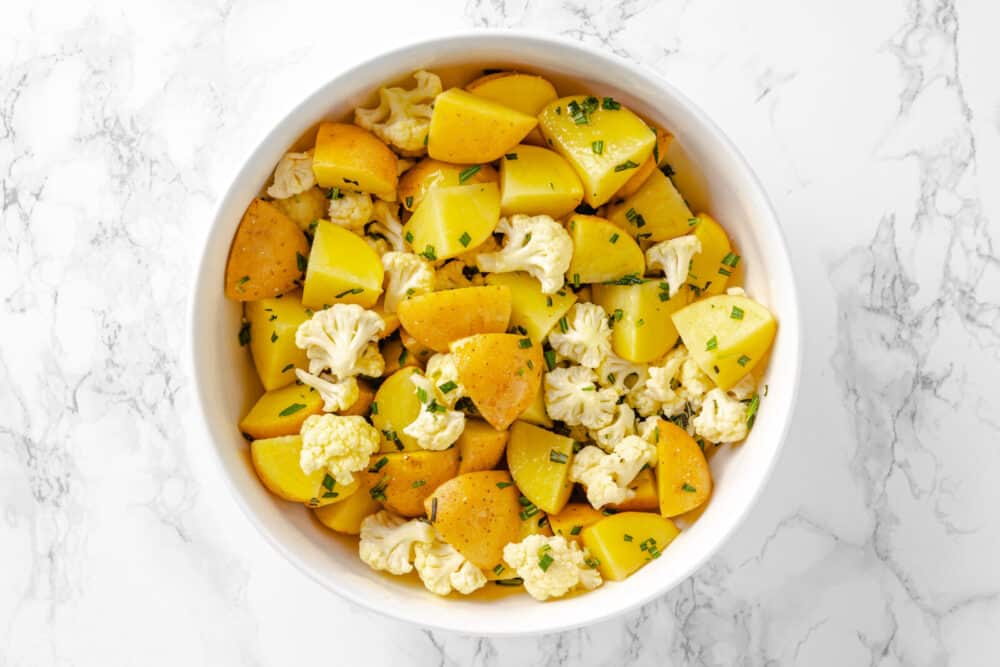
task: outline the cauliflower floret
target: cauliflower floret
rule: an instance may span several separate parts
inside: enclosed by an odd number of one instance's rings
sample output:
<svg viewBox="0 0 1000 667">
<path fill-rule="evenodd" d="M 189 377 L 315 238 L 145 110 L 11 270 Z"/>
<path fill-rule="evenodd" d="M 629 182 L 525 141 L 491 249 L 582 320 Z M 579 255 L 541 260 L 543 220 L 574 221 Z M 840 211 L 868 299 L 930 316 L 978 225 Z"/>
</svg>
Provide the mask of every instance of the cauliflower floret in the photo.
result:
<svg viewBox="0 0 1000 667">
<path fill-rule="evenodd" d="M 300 467 L 306 475 L 325 469 L 342 487 L 353 483 L 355 472 L 365 469 L 371 455 L 378 451 L 380 444 L 380 433 L 361 416 L 345 416 L 329 414 L 308 416 L 301 426 L 302 447 L 300 455 Z"/>
<path fill-rule="evenodd" d="M 617 356 L 612 351 L 605 356 L 598 369 L 598 378 L 602 386 L 612 387 L 620 394 L 625 394 L 631 389 L 644 383 L 648 376 L 648 365 L 628 361 Z"/>
<path fill-rule="evenodd" d="M 389 251 L 406 252 L 407 250 L 403 235 L 403 227 L 398 218 L 398 205 L 379 199 L 375 199 L 370 218 L 371 222 L 365 227 L 365 240 L 380 256 Z"/>
<path fill-rule="evenodd" d="M 384 369 L 384 360 L 378 350 L 377 341 L 386 324 L 379 315 L 356 304 L 336 304 L 329 308 L 316 312 L 310 319 L 300 324 L 296 332 L 295 342 L 298 347 L 305 350 L 309 361 L 308 373 L 317 376 L 326 370 L 339 381 L 361 374 L 372 377 L 380 377 Z"/>
<path fill-rule="evenodd" d="M 611 388 L 598 388 L 596 384 L 597 377 L 594 371 L 582 366 L 573 366 L 566 368 L 556 368 L 545 374 L 544 383 L 546 410 L 551 418 L 560 420 L 571 426 L 582 425 L 590 429 L 598 429 L 606 427 L 613 421 L 618 394 Z"/>
<path fill-rule="evenodd" d="M 564 275 L 572 259 L 573 245 L 571 238 L 564 227 L 547 215 L 529 216 L 517 214 L 509 218 L 501 218 L 495 232 L 505 234 L 505 245 L 499 252 L 479 254 L 477 260 L 479 269 L 486 272 L 501 272 L 526 271 L 540 282 L 542 292 L 548 294 L 556 293 L 564 285 Z"/>
<path fill-rule="evenodd" d="M 638 422 L 637 429 L 637 435 L 647 442 L 653 445 L 657 445 L 659 440 L 659 425 L 660 419 L 657 415 Z"/>
<path fill-rule="evenodd" d="M 455 356 L 449 353 L 439 353 L 432 356 L 427 360 L 425 373 L 435 388 L 438 400 L 451 409 L 459 399 L 467 395 L 465 387 L 460 381 Z"/>
<path fill-rule="evenodd" d="M 606 453 L 596 446 L 588 446 L 579 451 L 575 456 L 569 472 L 570 481 L 581 483 L 586 489 L 587 499 L 596 510 L 608 504 L 617 504 L 632 498 L 636 492 L 627 487 L 647 463 L 652 463 L 656 456 L 656 447 L 637 435 L 629 435 L 617 443 L 611 453 Z"/>
<path fill-rule="evenodd" d="M 355 403 L 359 397 L 359 388 L 355 378 L 351 377 L 338 381 L 328 374 L 313 375 L 301 369 L 296 369 L 295 373 L 298 380 L 316 390 L 324 401 L 324 412 L 336 412 L 345 410 Z"/>
<path fill-rule="evenodd" d="M 558 327 L 549 334 L 549 342 L 560 357 L 590 368 L 598 368 L 611 349 L 611 333 L 606 312 L 601 306 L 593 303 L 575 303 L 565 318 L 560 320 Z"/>
<path fill-rule="evenodd" d="M 442 92 L 442 83 L 438 76 L 430 72 L 421 70 L 414 73 L 416 86 L 409 90 L 399 87 L 381 88 L 380 93 L 380 101 L 377 107 L 370 109 L 356 108 L 355 113 L 355 124 L 371 131 L 382 140 L 394 146 L 405 155 L 419 155 L 426 151 L 425 140 L 427 136 L 433 110 L 432 105 L 433 99 Z"/>
<path fill-rule="evenodd" d="M 728 295 L 746 296 L 746 291 L 741 287 L 736 286 L 727 288 L 726 293 Z"/>
<path fill-rule="evenodd" d="M 437 595 L 448 595 L 453 589 L 467 595 L 484 586 L 487 582 L 485 575 L 455 549 L 437 536 L 434 542 L 430 544 L 422 543 L 415 546 L 415 559 L 414 564 L 419 575 L 426 588 Z"/>
<path fill-rule="evenodd" d="M 464 413 L 448 409 L 444 404 L 444 399 L 429 378 L 419 373 L 412 373 L 409 380 L 415 385 L 418 398 L 423 406 L 417 418 L 403 429 L 404 433 L 416 439 L 420 448 L 437 451 L 447 449 L 458 439 L 464 430 L 465 420 Z"/>
<path fill-rule="evenodd" d="M 285 199 L 310 189 L 315 186 L 315 179 L 312 167 L 312 150 L 300 153 L 288 153 L 281 158 L 274 172 L 273 183 L 267 190 L 268 195 L 276 199 Z"/>
<path fill-rule="evenodd" d="M 396 575 L 406 574 L 413 569 L 411 552 L 419 545 L 432 544 L 435 538 L 434 529 L 427 523 L 416 519 L 408 521 L 387 511 L 383 510 L 364 518 L 360 526 L 359 553 L 361 560 L 376 570 L 387 571 Z"/>
<path fill-rule="evenodd" d="M 386 285 L 384 299 L 384 308 L 387 313 L 395 313 L 399 303 L 413 295 L 428 293 L 434 290 L 435 284 L 435 273 L 432 265 L 413 253 L 392 251 L 384 253 L 381 258 L 385 273 Z"/>
<path fill-rule="evenodd" d="M 549 536 L 534 534 L 524 538 L 521 542 L 506 544 L 503 553 L 504 561 L 523 579 L 525 590 L 538 601 L 562 596 L 579 586 L 591 591 L 602 584 L 600 573 L 587 563 L 588 559 L 585 551 L 581 550 L 575 541 L 568 541 L 562 536 Z"/>
<path fill-rule="evenodd" d="M 750 373 L 748 373 L 728 390 L 728 394 L 740 401 L 751 399 L 756 390 L 757 385 L 755 377 Z"/>
<path fill-rule="evenodd" d="M 664 273 L 671 297 L 678 292 L 687 281 L 692 257 L 701 251 L 701 241 L 695 236 L 690 234 L 655 244 L 646 251 L 646 257 L 647 269 L 660 268 Z"/>
<path fill-rule="evenodd" d="M 606 427 L 599 429 L 591 429 L 588 434 L 601 448 L 607 452 L 613 451 L 616 444 L 627 436 L 635 434 L 635 413 L 629 405 L 624 403 L 616 405 L 614 420 Z"/>
<path fill-rule="evenodd" d="M 686 348 L 680 346 L 667 354 L 660 364 L 648 367 L 646 377 L 642 383 L 637 383 L 627 397 L 628 402 L 644 417 L 664 413 L 672 416 L 685 409 L 685 396 L 678 378 L 687 354 Z"/>
<path fill-rule="evenodd" d="M 747 436 L 748 431 L 746 406 L 740 401 L 731 397 L 723 390 L 716 388 L 708 392 L 704 399 L 701 411 L 690 421 L 696 434 L 709 441 L 717 443 L 729 443 L 741 441 Z"/>
<path fill-rule="evenodd" d="M 686 400 L 694 410 L 700 409 L 705 395 L 716 386 L 709 376 L 704 373 L 692 357 L 686 356 L 681 368 L 680 379 L 683 394 Z M 678 346 L 682 351 L 687 355 L 687 349 L 683 346 Z"/>
<path fill-rule="evenodd" d="M 467 265 L 456 259 L 447 261 L 436 270 L 435 290 L 444 290 L 484 285 L 484 280 L 482 274 L 475 265 Z"/>
<path fill-rule="evenodd" d="M 328 210 L 329 220 L 339 226 L 358 232 L 362 230 L 368 222 L 373 219 L 373 204 L 371 195 L 364 193 L 349 191 L 344 191 L 338 188 L 332 188 L 328 194 L 329 201 Z"/>
</svg>

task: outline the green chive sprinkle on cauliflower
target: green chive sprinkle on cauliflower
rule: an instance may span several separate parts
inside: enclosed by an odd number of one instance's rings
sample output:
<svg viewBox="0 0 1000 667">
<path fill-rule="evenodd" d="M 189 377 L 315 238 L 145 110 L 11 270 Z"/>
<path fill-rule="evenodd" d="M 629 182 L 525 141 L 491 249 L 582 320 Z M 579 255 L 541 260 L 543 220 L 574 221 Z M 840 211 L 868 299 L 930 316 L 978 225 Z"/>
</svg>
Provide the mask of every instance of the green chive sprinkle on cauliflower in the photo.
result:
<svg viewBox="0 0 1000 667">
<path fill-rule="evenodd" d="M 330 198 L 328 206 L 328 215 L 331 222 L 337 225 L 357 232 L 363 229 L 366 224 L 373 219 L 373 204 L 371 194 L 349 191 L 340 191 L 338 195 Z"/>
<path fill-rule="evenodd" d="M 386 286 L 384 296 L 384 308 L 386 313 L 395 313 L 400 302 L 412 296 L 428 293 L 435 289 L 435 272 L 432 265 L 414 253 L 390 251 L 383 254 L 381 258 L 385 273 Z"/>
<path fill-rule="evenodd" d="M 341 486 L 346 486 L 354 482 L 354 474 L 366 467 L 372 454 L 378 451 L 381 443 L 379 432 L 361 416 L 345 416 L 330 414 L 308 416 L 301 427 L 302 447 L 300 458 L 300 467 L 307 475 L 323 469 Z"/>
<path fill-rule="evenodd" d="M 606 312 L 601 306 L 593 303 L 582 302 L 574 304 L 563 321 L 567 324 L 564 332 L 562 324 L 557 325 L 549 335 L 549 343 L 560 357 L 590 368 L 598 368 L 604 359 L 611 351 L 611 333 Z"/>
<path fill-rule="evenodd" d="M 611 453 L 606 453 L 596 446 L 587 446 L 580 450 L 574 458 L 569 473 L 570 480 L 582 484 L 585 488 L 588 501 L 596 509 L 600 509 L 606 505 L 621 503 L 635 496 L 635 492 L 627 487 L 647 463 L 652 463 L 656 457 L 656 447 L 636 435 L 629 435 L 617 443 Z"/>
<path fill-rule="evenodd" d="M 408 156 L 420 155 L 426 152 L 425 138 L 427 137 L 433 111 L 432 104 L 435 97 L 442 92 L 442 83 L 438 76 L 430 72 L 421 70 L 414 73 L 415 87 L 408 90 L 401 87 L 384 87 L 380 89 L 378 106 L 370 109 L 359 108 L 355 109 L 355 123 L 372 132 L 386 143 L 392 145 L 402 154 Z"/>
<path fill-rule="evenodd" d="M 505 235 L 505 244 L 499 252 L 479 254 L 476 259 L 480 271 L 498 273 L 520 271 L 526 271 L 540 282 L 542 293 L 553 294 L 563 287 L 565 271 L 569 268 L 573 253 L 572 239 L 562 225 L 546 215 L 529 216 L 517 214 L 509 218 L 501 218 L 495 232 Z"/>
<path fill-rule="evenodd" d="M 586 551 L 580 549 L 576 541 L 568 541 L 562 536 L 548 536 L 536 534 L 525 538 L 520 542 L 507 544 L 503 551 L 504 561 L 523 579 L 525 590 L 535 599 L 541 601 L 562 596 L 577 588 L 591 590 L 600 586 L 602 582 L 599 572 L 586 563 L 588 559 Z"/>
<path fill-rule="evenodd" d="M 417 418 L 403 429 L 404 433 L 416 439 L 419 446 L 424 449 L 438 451 L 449 448 L 462 434 L 465 424 L 465 413 L 449 409 L 445 404 L 441 393 L 430 379 L 420 373 L 412 373 L 409 378 L 416 388 L 418 398 L 422 405 Z"/>
<path fill-rule="evenodd" d="M 396 575 L 402 575 L 413 571 L 413 551 L 417 545 L 428 545 L 435 541 L 434 529 L 428 523 L 415 519 L 409 521 L 387 511 L 383 510 L 365 518 L 361 524 L 359 540 L 359 553 L 361 560 L 373 569 L 389 572 Z"/>
<path fill-rule="evenodd" d="M 601 388 L 597 386 L 597 377 L 594 371 L 582 366 L 572 366 L 565 368 L 555 368 L 544 375 L 544 396 L 546 409 L 550 417 L 564 422 L 571 426 L 581 425 L 589 429 L 599 429 L 608 426 L 614 418 L 618 395 L 613 388 Z"/>
</svg>

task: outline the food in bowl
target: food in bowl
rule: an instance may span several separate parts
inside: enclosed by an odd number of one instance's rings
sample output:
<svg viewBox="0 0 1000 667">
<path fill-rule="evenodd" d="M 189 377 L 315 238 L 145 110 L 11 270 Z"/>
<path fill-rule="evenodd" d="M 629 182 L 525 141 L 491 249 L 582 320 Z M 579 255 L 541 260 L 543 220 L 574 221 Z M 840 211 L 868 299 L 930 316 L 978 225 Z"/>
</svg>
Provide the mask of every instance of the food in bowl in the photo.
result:
<svg viewBox="0 0 1000 667">
<path fill-rule="evenodd" d="M 723 226 L 705 212 L 694 213 L 674 184 L 666 155 L 673 137 L 607 95 L 564 95 L 544 77 L 522 72 L 494 72 L 445 91 L 437 74 L 420 70 L 410 87 L 382 87 L 377 106 L 357 108 L 352 122 L 322 122 L 307 150 L 289 152 L 279 162 L 266 192 L 250 202 L 233 239 L 225 275 L 225 294 L 245 305 L 238 343 L 249 348 L 264 393 L 240 422 L 260 481 L 277 497 L 309 507 L 320 524 L 338 533 L 358 536 L 358 555 L 369 567 L 399 576 L 415 572 L 428 590 L 441 595 L 474 593 L 493 581 L 545 601 L 627 577 L 665 552 L 672 540 L 703 511 L 713 492 L 709 460 L 719 447 L 745 440 L 761 403 L 757 383 L 778 327 L 773 315 L 739 288 L 742 263 Z"/>
</svg>

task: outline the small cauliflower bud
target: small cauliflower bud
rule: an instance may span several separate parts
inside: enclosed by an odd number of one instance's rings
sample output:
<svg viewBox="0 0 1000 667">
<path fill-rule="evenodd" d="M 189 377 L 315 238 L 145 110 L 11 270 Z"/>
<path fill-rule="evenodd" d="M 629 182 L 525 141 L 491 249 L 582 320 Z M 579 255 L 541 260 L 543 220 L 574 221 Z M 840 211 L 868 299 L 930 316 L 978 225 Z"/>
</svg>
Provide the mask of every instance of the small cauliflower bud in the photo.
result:
<svg viewBox="0 0 1000 667">
<path fill-rule="evenodd" d="M 631 362 L 621 358 L 610 351 L 605 357 L 598 368 L 598 379 L 602 386 L 614 388 L 620 394 L 625 394 L 633 388 L 642 385 L 648 377 L 648 365 L 644 364 Z"/>
<path fill-rule="evenodd" d="M 449 544 L 437 537 L 433 543 L 420 543 L 415 546 L 415 559 L 414 564 L 419 575 L 426 588 L 437 595 L 446 596 L 454 590 L 467 595 L 484 586 L 487 582 L 485 575 Z"/>
<path fill-rule="evenodd" d="M 275 199 L 285 199 L 306 191 L 315 186 L 315 179 L 312 167 L 313 156 L 312 151 L 298 153 L 292 152 L 282 157 L 275 169 L 273 179 L 273 184 L 267 188 L 267 194 Z"/>
<path fill-rule="evenodd" d="M 407 248 L 403 236 L 403 228 L 398 216 L 398 205 L 379 199 L 375 199 L 370 218 L 371 222 L 365 226 L 365 240 L 380 256 L 389 251 L 406 252 Z"/>
<path fill-rule="evenodd" d="M 382 510 L 365 518 L 361 523 L 359 541 L 359 553 L 361 560 L 373 569 L 389 572 L 396 575 L 402 575 L 412 571 L 413 552 L 417 546 L 432 544 L 435 538 L 434 530 L 428 523 L 415 519 L 408 521 L 387 511 Z"/>
<path fill-rule="evenodd" d="M 409 90 L 399 87 L 381 88 L 379 105 L 371 109 L 356 108 L 355 113 L 355 123 L 372 132 L 385 142 L 397 148 L 402 154 L 412 156 L 426 152 L 425 139 L 427 135 L 433 110 L 432 103 L 435 97 L 442 92 L 442 83 L 438 76 L 430 72 L 421 70 L 414 73 L 416 86 Z"/>
<path fill-rule="evenodd" d="M 700 409 L 705 395 L 716 386 L 709 376 L 704 373 L 693 358 L 688 356 L 686 348 L 681 346 L 677 349 L 682 349 L 685 356 L 680 372 L 680 380 L 682 391 L 686 401 L 696 410 Z"/>
<path fill-rule="evenodd" d="M 726 293 L 727 295 L 746 296 L 746 292 L 743 288 L 738 286 L 737 286 L 727 288 Z"/>
<path fill-rule="evenodd" d="M 597 377 L 594 371 L 582 366 L 572 366 L 565 368 L 555 368 L 544 375 L 544 396 L 547 412 L 551 418 L 563 421 L 570 426 L 581 425 L 589 429 L 599 429 L 607 426 L 613 421 L 618 394 L 611 388 L 599 388 L 596 383 Z"/>
<path fill-rule="evenodd" d="M 595 509 L 601 509 L 604 505 L 621 503 L 634 497 L 635 492 L 627 487 L 647 463 L 652 463 L 656 457 L 656 447 L 637 435 L 629 435 L 617 443 L 611 453 L 606 453 L 596 446 L 586 446 L 575 455 L 569 474 L 570 481 L 581 483 L 586 489 L 587 499 Z"/>
<path fill-rule="evenodd" d="M 354 474 L 367 466 L 370 456 L 380 449 L 380 433 L 361 416 L 322 415 L 310 415 L 301 426 L 302 447 L 300 457 L 300 467 L 307 475 L 323 469 L 341 486 L 346 486 L 354 482 Z"/>
<path fill-rule="evenodd" d="M 728 390 L 728 394 L 738 400 L 742 401 L 751 399 L 756 391 L 757 383 L 755 377 L 750 373 L 748 373 Z"/>
<path fill-rule="evenodd" d="M 593 303 L 583 302 L 574 304 L 567 315 L 549 335 L 549 341 L 553 348 L 561 358 L 570 360 L 588 368 L 598 368 L 604 359 L 611 351 L 611 333 L 606 312 L 601 306 Z"/>
<path fill-rule="evenodd" d="M 373 206 L 371 194 L 349 191 L 343 191 L 338 188 L 332 188 L 328 195 L 329 200 L 328 213 L 330 221 L 339 226 L 358 232 L 364 228 L 367 223 L 373 219 Z"/>
<path fill-rule="evenodd" d="M 547 215 L 528 216 L 519 214 L 508 218 L 501 218 L 495 232 L 505 235 L 505 244 L 499 252 L 478 254 L 477 261 L 479 269 L 486 272 L 502 272 L 525 271 L 538 280 L 543 293 L 553 294 L 563 287 L 565 274 L 572 259 L 573 249 L 572 239 L 563 226 Z"/>
<path fill-rule="evenodd" d="M 525 590 L 535 599 L 541 601 L 562 596 L 579 587 L 591 590 L 601 585 L 602 580 L 598 571 L 588 564 L 587 553 L 574 541 L 567 541 L 565 537 L 534 534 L 527 537 L 520 542 L 506 544 L 503 553 L 504 561 L 523 579 Z"/>
<path fill-rule="evenodd" d="M 384 308 L 387 313 L 395 313 L 399 303 L 412 296 L 433 291 L 435 286 L 435 273 L 432 265 L 413 253 L 390 251 L 382 255 L 381 259 L 385 272 L 385 278 L 386 284 L 384 302 Z"/>
<path fill-rule="evenodd" d="M 696 434 L 709 441 L 717 443 L 731 443 L 743 440 L 748 435 L 747 414 L 746 405 L 736 399 L 731 397 L 723 390 L 716 388 L 708 392 L 704 399 L 701 411 L 690 421 Z"/>
<path fill-rule="evenodd" d="M 465 424 L 465 413 L 448 409 L 439 399 L 439 395 L 430 379 L 419 373 L 413 373 L 409 380 L 415 385 L 418 398 L 423 407 L 417 418 L 403 429 L 404 433 L 416 439 L 419 446 L 424 449 L 438 451 L 448 449 L 462 434 Z"/>
<path fill-rule="evenodd" d="M 320 395 L 324 402 L 324 412 L 336 412 L 346 410 L 359 399 L 359 389 L 356 379 L 352 377 L 338 381 L 328 374 L 313 375 L 301 369 L 295 369 L 296 376 L 302 383 L 315 389 Z"/>
<path fill-rule="evenodd" d="M 439 353 L 433 355 L 427 360 L 425 374 L 436 390 L 438 400 L 449 408 L 453 408 L 456 402 L 467 395 L 465 387 L 460 381 L 455 356 L 449 353 Z"/>
<path fill-rule="evenodd" d="M 690 234 L 657 243 L 646 251 L 646 260 L 648 269 L 658 268 L 663 271 L 669 290 L 670 297 L 677 293 L 687 281 L 691 262 L 694 255 L 702 251 L 701 242 L 696 236 Z"/>
<path fill-rule="evenodd" d="M 659 364 L 648 367 L 644 382 L 636 384 L 627 396 L 628 403 L 643 417 L 664 414 L 672 416 L 686 410 L 687 395 L 683 390 L 679 377 L 682 371 L 683 364 L 688 355 L 684 346 L 679 346 L 667 354 Z"/>
<path fill-rule="evenodd" d="M 616 405 L 614 420 L 606 427 L 599 429 L 590 429 L 589 434 L 592 440 L 606 452 L 612 452 L 615 445 L 626 437 L 636 433 L 635 422 L 635 413 L 631 407 L 625 403 Z"/>
<path fill-rule="evenodd" d="M 655 416 L 639 421 L 636 429 L 637 435 L 647 442 L 655 446 L 659 443 L 659 426 L 660 418 Z"/>
<path fill-rule="evenodd" d="M 457 259 L 451 259 L 436 269 L 435 291 L 484 285 L 483 275 L 475 265 L 468 265 Z"/>
<path fill-rule="evenodd" d="M 295 342 L 298 347 L 305 350 L 309 361 L 308 372 L 316 377 L 325 371 L 340 381 L 361 374 L 372 377 L 379 377 L 384 369 L 384 360 L 378 350 L 377 341 L 385 326 L 384 322 L 379 315 L 356 304 L 336 304 L 331 307 L 317 312 L 308 320 L 300 324 L 296 332 Z"/>
</svg>

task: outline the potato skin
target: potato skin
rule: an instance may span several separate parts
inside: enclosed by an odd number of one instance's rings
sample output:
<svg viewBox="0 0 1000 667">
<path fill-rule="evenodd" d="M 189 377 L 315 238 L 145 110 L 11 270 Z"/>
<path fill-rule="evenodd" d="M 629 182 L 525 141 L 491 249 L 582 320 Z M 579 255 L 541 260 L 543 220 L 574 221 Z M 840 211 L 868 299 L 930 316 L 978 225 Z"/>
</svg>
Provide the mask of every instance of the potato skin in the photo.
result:
<svg viewBox="0 0 1000 667">
<path fill-rule="evenodd" d="M 403 328 L 419 342 L 437 352 L 447 352 L 451 342 L 476 334 L 505 332 L 508 326 L 511 312 L 511 295 L 509 287 L 499 285 L 462 288 L 429 293 L 412 297 L 399 304 L 398 313 Z"/>
<path fill-rule="evenodd" d="M 674 424 L 661 419 L 658 424 L 659 439 L 657 445 L 657 476 L 660 514 L 665 517 L 674 517 L 692 510 L 706 503 L 711 495 L 713 484 L 711 472 L 703 452 L 696 442 L 685 430 Z"/>
<path fill-rule="evenodd" d="M 509 432 L 495 429 L 487 423 L 477 419 L 467 418 L 463 432 L 459 438 L 456 445 L 460 452 L 459 474 L 493 469 L 503 457 L 509 436 Z"/>
<path fill-rule="evenodd" d="M 360 483 L 357 490 L 341 502 L 314 508 L 314 513 L 318 521 L 328 528 L 336 532 L 353 535 L 358 535 L 360 531 L 360 525 L 364 518 L 380 510 L 382 505 L 371 497 L 370 490 L 377 482 L 377 478 L 374 474 L 364 471 L 356 475 Z"/>
<path fill-rule="evenodd" d="M 371 459 L 368 471 L 379 477 L 376 486 L 382 486 L 383 503 L 386 508 L 402 516 L 409 517 L 416 517 L 424 515 L 424 500 L 442 484 L 456 475 L 458 467 L 458 450 L 454 447 L 448 450 L 438 451 L 425 450 L 374 455 Z"/>
<path fill-rule="evenodd" d="M 503 547 L 510 542 L 518 542 L 521 531 L 519 493 L 507 471 L 481 471 L 462 474 L 440 485 L 424 503 L 424 508 L 433 525 L 444 539 L 477 567 L 487 571 L 502 561 Z"/>
<path fill-rule="evenodd" d="M 308 257 L 309 246 L 305 236 L 295 223 L 271 203 L 256 198 L 249 205 L 237 229 L 230 249 L 225 276 L 225 294 L 228 298 L 239 301 L 251 301 L 279 295 L 294 289 L 302 274 L 299 268 L 299 257 Z"/>
<path fill-rule="evenodd" d="M 543 364 L 542 347 L 525 336 L 510 334 L 480 334 L 457 341 L 452 347 L 452 352 L 455 356 L 460 379 L 467 393 L 484 419 L 495 428 L 501 430 L 508 428 L 521 414 L 533 404 L 540 387 Z"/>
<path fill-rule="evenodd" d="M 374 194 L 387 201 L 395 201 L 398 178 L 397 158 L 388 146 L 370 132 L 353 124 L 325 122 L 318 127 L 314 151 L 313 170 L 317 183 L 324 188 L 339 187 Z"/>
<path fill-rule="evenodd" d="M 536 118 L 458 88 L 454 88 L 439 94 L 435 100 L 428 138 L 428 153 L 433 158 L 447 162 L 462 164 L 470 164 L 491 162 L 500 158 L 512 147 L 517 145 L 538 123 Z"/>
<path fill-rule="evenodd" d="M 465 166 L 446 163 L 432 158 L 425 158 L 405 172 L 400 178 L 398 188 L 400 200 L 406 210 L 414 211 L 429 191 L 441 187 L 453 187 L 465 183 L 471 184 L 492 182 L 496 183 L 500 180 L 496 170 L 489 164 L 480 165 L 480 170 L 460 182 L 461 174 L 467 170 Z"/>
</svg>

